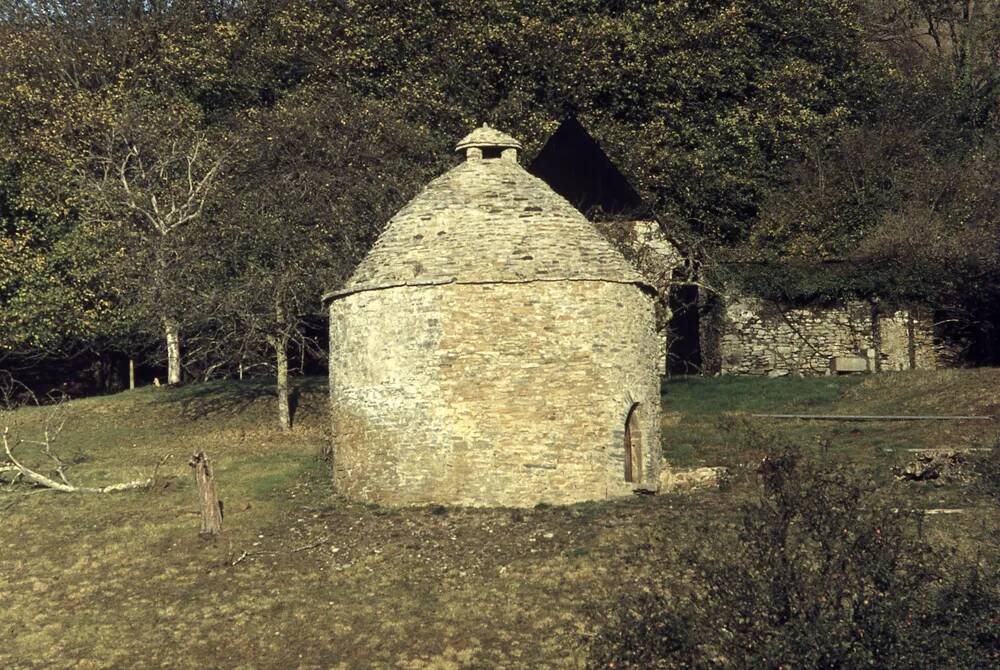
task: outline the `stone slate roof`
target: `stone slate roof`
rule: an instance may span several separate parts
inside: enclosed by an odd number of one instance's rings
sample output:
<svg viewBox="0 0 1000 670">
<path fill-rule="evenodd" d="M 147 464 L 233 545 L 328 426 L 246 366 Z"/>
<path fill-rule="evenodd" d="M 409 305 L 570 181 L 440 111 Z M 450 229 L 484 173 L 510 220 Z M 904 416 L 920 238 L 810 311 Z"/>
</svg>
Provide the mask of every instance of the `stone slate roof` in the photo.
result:
<svg viewBox="0 0 1000 670">
<path fill-rule="evenodd" d="M 357 292 L 409 285 L 436 285 L 452 283 L 511 283 L 566 280 L 599 280 L 650 287 L 638 272 L 569 202 L 513 160 L 500 158 L 465 161 L 432 182 L 391 219 L 365 259 L 342 289 L 325 294 L 324 301 Z"/>
</svg>

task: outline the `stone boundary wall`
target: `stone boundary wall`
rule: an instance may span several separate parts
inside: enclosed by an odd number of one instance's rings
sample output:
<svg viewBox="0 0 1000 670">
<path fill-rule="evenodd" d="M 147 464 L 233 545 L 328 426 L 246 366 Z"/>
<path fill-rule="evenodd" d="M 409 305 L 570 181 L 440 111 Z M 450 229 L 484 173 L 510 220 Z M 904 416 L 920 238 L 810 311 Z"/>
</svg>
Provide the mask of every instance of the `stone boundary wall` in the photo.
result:
<svg viewBox="0 0 1000 670">
<path fill-rule="evenodd" d="M 784 375 L 822 375 L 831 373 L 831 359 L 836 356 L 860 356 L 866 358 L 869 372 L 941 368 L 954 364 L 958 357 L 952 348 L 936 339 L 933 315 L 927 308 L 874 308 L 870 302 L 857 301 L 836 305 L 793 307 L 734 293 L 709 298 L 700 290 L 699 327 L 701 368 L 705 374 Z M 684 257 L 655 221 L 639 220 L 594 222 L 599 231 L 620 250 L 658 294 L 656 303 L 659 373 L 665 376 L 670 322 L 673 317 L 668 300 L 675 282 L 683 283 Z"/>
<path fill-rule="evenodd" d="M 790 374 L 808 376 L 831 374 L 831 358 L 838 356 L 860 356 L 867 359 L 868 372 L 944 368 L 951 360 L 947 348 L 935 340 L 933 318 L 926 309 L 874 309 L 871 303 L 855 301 L 840 305 L 793 308 L 754 298 L 729 296 L 717 301 L 703 322 L 702 348 L 709 363 L 707 373 L 781 376 Z"/>
</svg>

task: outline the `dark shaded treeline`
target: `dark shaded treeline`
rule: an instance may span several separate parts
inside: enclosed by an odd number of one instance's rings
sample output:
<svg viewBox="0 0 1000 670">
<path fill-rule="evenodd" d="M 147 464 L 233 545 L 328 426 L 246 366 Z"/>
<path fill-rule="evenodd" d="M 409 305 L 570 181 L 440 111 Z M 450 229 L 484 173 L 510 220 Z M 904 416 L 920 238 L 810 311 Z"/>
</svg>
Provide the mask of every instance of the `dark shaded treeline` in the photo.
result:
<svg viewBox="0 0 1000 670">
<path fill-rule="evenodd" d="M 0 18 L 0 347 L 9 362 L 129 358 L 160 367 L 173 346 L 187 378 L 236 374 L 239 368 L 279 369 L 300 351 L 321 365 L 322 347 L 311 325 L 320 293 L 344 280 L 390 214 L 449 163 L 450 143 L 483 120 L 516 134 L 533 156 L 561 119 L 572 113 L 592 131 L 668 227 L 700 252 L 705 267 L 836 260 L 877 267 L 885 299 L 917 293 L 971 330 L 992 328 L 998 263 L 997 127 L 1000 90 L 997 5 L 918 0 L 722 1 L 704 3 L 576 0 L 569 2 L 304 2 L 294 1 L 126 3 L 2 0 Z M 751 273 L 742 280 L 753 288 L 804 297 L 812 293 L 860 294 L 870 290 L 872 273 L 836 274 L 830 286 L 815 287 L 818 274 L 782 271 L 759 282 Z"/>
</svg>

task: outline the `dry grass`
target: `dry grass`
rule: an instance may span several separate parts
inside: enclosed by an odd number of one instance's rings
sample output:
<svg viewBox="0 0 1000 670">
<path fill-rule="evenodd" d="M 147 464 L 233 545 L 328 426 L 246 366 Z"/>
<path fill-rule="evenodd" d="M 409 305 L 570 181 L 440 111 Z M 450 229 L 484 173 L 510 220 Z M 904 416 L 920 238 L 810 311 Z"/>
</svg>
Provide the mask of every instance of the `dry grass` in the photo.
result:
<svg viewBox="0 0 1000 670">
<path fill-rule="evenodd" d="M 732 489 L 687 496 L 663 496 L 526 511 L 425 508 L 398 510 L 349 503 L 332 495 L 320 453 L 325 442 L 323 383 L 308 379 L 302 386 L 295 433 L 284 437 L 271 429 L 273 399 L 265 386 L 252 383 L 203 385 L 173 390 L 151 389 L 71 402 L 63 453 L 76 462 L 71 471 L 82 484 L 123 479 L 151 469 L 164 453 L 173 453 L 154 490 L 110 496 L 67 495 L 17 488 L 0 492 L 0 667 L 170 667 L 351 668 L 582 667 L 588 607 L 599 606 L 613 592 L 640 584 L 653 572 L 681 571 L 678 555 L 703 534 L 705 522 L 727 518 L 750 491 L 748 476 L 740 475 Z M 873 378 L 838 388 L 831 405 L 847 409 L 876 402 L 923 411 L 946 404 L 963 413 L 994 408 L 1000 374 L 991 370 Z M 201 448 L 212 457 L 225 503 L 225 539 L 216 543 L 199 539 L 195 497 L 186 458 Z M 929 517 L 930 531 L 946 542 L 962 537 L 972 543 L 984 519 L 976 512 L 959 518 Z M 754 455 L 741 449 L 739 429 L 727 439 L 723 425 L 710 438 L 724 443 L 730 462 L 750 462 Z M 693 400 L 678 420 L 681 427 L 709 420 Z M 30 431 L 45 410 L 27 409 L 18 412 L 19 429 Z M 985 437 L 948 430 L 921 439 L 973 440 Z M 712 380 L 700 387 L 710 408 Z"/>
</svg>

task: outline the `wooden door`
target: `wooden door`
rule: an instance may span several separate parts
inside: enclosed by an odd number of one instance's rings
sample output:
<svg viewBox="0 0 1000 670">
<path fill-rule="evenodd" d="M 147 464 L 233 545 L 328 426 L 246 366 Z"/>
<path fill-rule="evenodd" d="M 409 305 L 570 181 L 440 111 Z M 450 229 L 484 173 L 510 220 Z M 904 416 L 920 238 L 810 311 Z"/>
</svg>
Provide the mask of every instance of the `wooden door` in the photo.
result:
<svg viewBox="0 0 1000 670">
<path fill-rule="evenodd" d="M 624 473 L 626 482 L 640 482 L 642 478 L 641 437 L 641 431 L 639 427 L 637 413 L 639 403 L 634 403 L 628 413 L 625 424 L 624 439 Z"/>
</svg>

